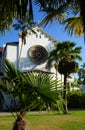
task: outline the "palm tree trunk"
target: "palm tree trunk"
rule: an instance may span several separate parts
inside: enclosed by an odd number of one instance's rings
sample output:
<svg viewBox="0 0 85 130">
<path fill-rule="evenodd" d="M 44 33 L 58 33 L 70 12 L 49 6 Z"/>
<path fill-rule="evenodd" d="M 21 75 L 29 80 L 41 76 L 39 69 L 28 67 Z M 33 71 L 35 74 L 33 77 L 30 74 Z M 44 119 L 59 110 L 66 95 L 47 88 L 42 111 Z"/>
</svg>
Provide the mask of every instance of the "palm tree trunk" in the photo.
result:
<svg viewBox="0 0 85 130">
<path fill-rule="evenodd" d="M 67 80 L 67 74 L 65 74 L 64 77 L 64 82 L 63 95 L 64 102 L 63 105 L 63 113 L 66 114 L 68 113 L 67 102 L 67 86 L 66 88 Z"/>
<path fill-rule="evenodd" d="M 26 130 L 26 123 L 24 117 L 25 114 L 24 111 L 20 111 L 20 114 L 17 114 L 17 117 L 14 123 L 12 130 Z"/>
</svg>

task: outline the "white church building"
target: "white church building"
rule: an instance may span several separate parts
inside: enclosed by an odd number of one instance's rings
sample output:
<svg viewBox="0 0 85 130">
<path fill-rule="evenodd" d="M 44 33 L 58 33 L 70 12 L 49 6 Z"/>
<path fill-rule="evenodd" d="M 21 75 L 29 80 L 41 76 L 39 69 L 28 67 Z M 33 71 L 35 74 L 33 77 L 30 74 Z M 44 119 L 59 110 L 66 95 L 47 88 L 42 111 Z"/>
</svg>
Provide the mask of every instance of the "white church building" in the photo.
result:
<svg viewBox="0 0 85 130">
<path fill-rule="evenodd" d="M 42 29 L 38 27 L 36 27 L 35 29 L 34 27 L 35 34 L 33 31 L 29 30 L 28 30 L 25 39 L 26 37 L 25 41 L 26 39 L 25 43 L 23 42 L 22 37 L 22 33 L 19 33 L 19 38 L 18 42 L 13 42 L 7 43 L 2 47 L 4 48 L 0 48 L 0 74 L 2 77 L 4 68 L 3 61 L 4 63 L 4 58 L 6 58 L 14 64 L 15 66 L 19 71 L 20 72 L 21 72 L 40 71 L 38 72 L 42 71 L 48 73 L 52 73 L 56 75 L 56 73 L 55 68 L 52 68 L 50 72 L 46 69 L 46 65 L 49 52 L 54 48 L 54 43 L 55 43 L 58 41 L 52 37 Z M 61 76 L 58 72 L 58 78 L 61 79 Z M 73 81 L 74 78 L 72 77 L 68 79 L 72 81 Z"/>
<path fill-rule="evenodd" d="M 45 65 L 46 67 L 46 62 L 48 55 L 48 54 L 53 48 L 54 43 L 57 42 L 57 41 L 44 31 L 41 28 L 37 27 L 33 29 L 37 33 L 32 32 L 31 30 L 27 31 L 26 39 L 26 43 L 22 42 L 22 33 L 19 33 L 19 40 L 18 42 L 14 42 L 6 43 L 2 51 L 2 56 L 0 61 L 2 61 L 1 68 L 0 67 L 0 72 L 3 72 L 3 59 L 6 58 L 11 61 L 20 72 L 25 72 L 34 70 L 38 70 L 47 71 Z"/>
</svg>

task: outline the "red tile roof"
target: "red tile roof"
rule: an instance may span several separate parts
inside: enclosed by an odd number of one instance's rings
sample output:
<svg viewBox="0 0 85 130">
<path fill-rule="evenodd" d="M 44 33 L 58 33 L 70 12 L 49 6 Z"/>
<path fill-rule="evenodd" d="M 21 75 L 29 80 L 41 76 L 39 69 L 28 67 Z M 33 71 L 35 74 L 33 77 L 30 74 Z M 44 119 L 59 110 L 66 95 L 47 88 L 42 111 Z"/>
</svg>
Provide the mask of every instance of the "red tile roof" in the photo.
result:
<svg viewBox="0 0 85 130">
<path fill-rule="evenodd" d="M 4 47 L 0 47 L 0 54 L 2 54 L 3 48 Z"/>
</svg>

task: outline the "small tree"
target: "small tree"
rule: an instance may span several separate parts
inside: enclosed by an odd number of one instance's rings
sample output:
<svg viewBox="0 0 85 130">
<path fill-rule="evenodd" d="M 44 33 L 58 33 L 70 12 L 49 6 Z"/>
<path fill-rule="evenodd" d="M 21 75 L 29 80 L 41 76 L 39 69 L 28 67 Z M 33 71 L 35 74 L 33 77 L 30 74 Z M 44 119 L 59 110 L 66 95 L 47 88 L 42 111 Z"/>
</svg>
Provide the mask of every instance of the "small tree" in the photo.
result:
<svg viewBox="0 0 85 130">
<path fill-rule="evenodd" d="M 40 98 L 47 104 L 56 103 L 56 100 L 59 100 L 59 93 L 57 89 L 57 86 L 61 84 L 59 80 L 58 82 L 58 79 L 53 79 L 53 76 L 48 76 L 47 74 L 37 73 L 23 73 L 23 74 L 18 72 L 14 66 L 7 60 L 5 60 L 5 76 L 4 85 L 8 88 L 8 92 L 12 94 L 18 100 L 18 104 L 20 109 L 20 112 L 16 115 L 17 117 L 14 124 L 13 129 L 14 130 L 25 130 L 25 122 L 23 118 L 26 111 L 29 109 L 29 110 L 36 106 L 38 99 Z"/>
</svg>

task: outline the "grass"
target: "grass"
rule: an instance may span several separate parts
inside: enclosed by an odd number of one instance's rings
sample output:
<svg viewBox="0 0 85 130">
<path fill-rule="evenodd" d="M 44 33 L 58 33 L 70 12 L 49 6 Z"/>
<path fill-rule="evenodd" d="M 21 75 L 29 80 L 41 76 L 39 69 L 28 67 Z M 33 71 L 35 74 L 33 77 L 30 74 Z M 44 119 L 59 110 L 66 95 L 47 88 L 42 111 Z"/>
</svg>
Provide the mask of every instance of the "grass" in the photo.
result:
<svg viewBox="0 0 85 130">
<path fill-rule="evenodd" d="M 41 113 L 37 114 L 27 114 L 25 118 L 26 118 L 27 126 L 27 130 L 85 130 L 85 111 L 72 111 L 67 115 L 59 115 L 58 113 L 54 113 L 42 114 Z M 0 130 L 12 130 L 12 126 L 14 121 L 14 118 L 11 116 L 0 116 Z"/>
</svg>

